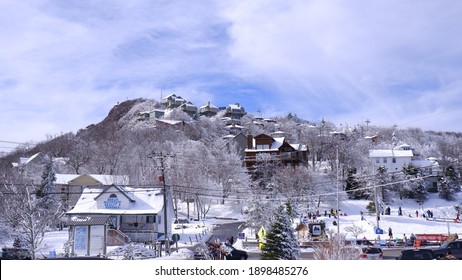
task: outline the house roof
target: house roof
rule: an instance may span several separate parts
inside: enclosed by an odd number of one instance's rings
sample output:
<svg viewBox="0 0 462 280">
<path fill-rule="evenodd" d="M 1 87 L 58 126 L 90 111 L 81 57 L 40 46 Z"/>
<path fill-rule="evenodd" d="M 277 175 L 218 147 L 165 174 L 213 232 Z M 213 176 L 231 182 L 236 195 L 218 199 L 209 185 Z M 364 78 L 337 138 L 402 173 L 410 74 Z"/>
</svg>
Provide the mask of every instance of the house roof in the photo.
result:
<svg viewBox="0 0 462 280">
<path fill-rule="evenodd" d="M 412 150 L 370 150 L 369 152 L 369 156 L 370 158 L 374 158 L 381 157 L 381 158 L 385 157 L 390 158 L 409 157 L 413 157 L 413 153 Z"/>
<path fill-rule="evenodd" d="M 102 225 L 106 224 L 110 217 L 108 216 L 72 216 L 64 223 L 68 226 L 92 225 Z"/>
<path fill-rule="evenodd" d="M 68 185 L 73 183 L 84 177 L 89 177 L 100 183 L 101 185 L 105 185 L 110 186 L 108 185 L 116 184 L 121 185 L 128 184 L 128 177 L 123 175 L 116 175 L 94 174 L 55 174 L 56 178 L 55 184 L 64 185 Z"/>
<path fill-rule="evenodd" d="M 181 124 L 184 122 L 181 120 L 176 120 L 160 119 L 156 119 L 157 122 L 163 123 L 171 125 L 176 125 Z"/>
<path fill-rule="evenodd" d="M 111 186 L 116 187 L 114 191 L 116 193 L 120 193 L 125 196 L 129 195 L 133 201 L 128 208 L 122 209 L 106 209 L 98 208 L 98 198 L 101 198 L 102 192 L 107 192 L 109 188 L 104 190 L 85 188 L 81 196 L 73 209 L 66 213 L 70 215 L 110 215 L 151 214 L 158 214 L 163 208 L 163 196 L 160 189 L 148 188 L 136 188 L 117 186 Z"/>
<path fill-rule="evenodd" d="M 209 102 L 208 103 L 200 107 L 200 109 L 207 109 L 218 110 L 218 107 L 215 106 Z"/>
<path fill-rule="evenodd" d="M 276 151 L 284 144 L 285 138 L 286 137 L 272 137 L 268 135 L 264 134 L 259 134 L 261 135 L 258 135 L 252 139 L 252 147 L 256 147 L 256 138 L 263 136 L 265 136 L 270 138 L 273 140 L 271 146 L 268 148 L 270 149 L 248 149 L 248 148 L 244 151 Z"/>
<path fill-rule="evenodd" d="M 121 187 L 116 185 L 113 185 L 109 186 L 105 189 L 99 195 L 95 197 L 95 201 L 96 200 L 103 194 L 107 192 L 108 192 L 109 189 L 114 188 L 120 192 L 123 195 L 131 202 L 135 202 L 135 200 L 132 194 Z"/>
</svg>

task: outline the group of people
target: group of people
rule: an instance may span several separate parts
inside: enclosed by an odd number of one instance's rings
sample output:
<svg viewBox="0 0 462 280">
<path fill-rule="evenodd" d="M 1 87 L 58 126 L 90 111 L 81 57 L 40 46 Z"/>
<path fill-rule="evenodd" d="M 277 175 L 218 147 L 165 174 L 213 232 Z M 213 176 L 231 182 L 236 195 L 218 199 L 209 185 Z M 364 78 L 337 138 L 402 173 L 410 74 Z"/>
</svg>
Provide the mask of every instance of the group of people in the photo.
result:
<svg viewBox="0 0 462 280">
<path fill-rule="evenodd" d="M 319 210 L 316 212 L 308 212 L 307 215 L 303 216 L 303 219 L 302 217 L 300 218 L 302 222 L 306 224 L 307 222 L 308 224 L 308 221 L 312 220 L 316 220 L 320 215 Z"/>
<path fill-rule="evenodd" d="M 305 215 L 301 215 L 300 217 L 300 221 L 306 224 L 309 221 L 315 220 L 320 217 L 322 216 L 322 215 L 318 209 L 316 212 L 309 212 Z M 329 213 L 327 210 L 324 210 L 324 214 L 323 212 L 324 217 L 335 218 L 337 218 L 337 215 L 343 216 L 347 216 L 347 214 L 346 213 L 342 213 L 340 212 L 342 211 L 331 208 Z"/>
<path fill-rule="evenodd" d="M 429 208 L 428 210 L 424 212 L 421 214 L 423 218 L 433 218 L 433 210 L 432 212 Z M 388 207 L 382 211 L 382 215 L 391 215 L 391 209 L 392 208 Z M 401 205 L 398 209 L 398 216 L 402 216 L 403 215 L 403 211 L 401 207 Z M 416 210 L 415 213 L 415 217 L 418 218 L 420 213 L 419 214 L 419 210 Z M 408 217 L 412 217 L 410 213 Z M 457 217 L 457 221 L 459 218 L 460 217 Z"/>
</svg>

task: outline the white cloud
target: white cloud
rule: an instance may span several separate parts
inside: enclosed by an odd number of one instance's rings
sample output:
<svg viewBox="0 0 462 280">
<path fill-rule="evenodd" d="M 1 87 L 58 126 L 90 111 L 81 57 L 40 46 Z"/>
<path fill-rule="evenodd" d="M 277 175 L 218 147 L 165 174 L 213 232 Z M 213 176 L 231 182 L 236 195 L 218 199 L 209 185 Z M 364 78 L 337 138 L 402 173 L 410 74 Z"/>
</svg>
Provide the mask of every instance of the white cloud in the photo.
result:
<svg viewBox="0 0 462 280">
<path fill-rule="evenodd" d="M 116 102 L 139 97 L 160 99 L 160 92 L 179 94 L 199 106 L 209 101 L 221 107 L 239 101 L 248 110 L 259 110 L 266 114 L 291 112 L 314 121 L 324 118 L 339 123 L 355 124 L 369 119 L 377 124 L 421 127 L 425 129 L 462 131 L 462 124 L 459 120 L 460 104 L 462 53 L 462 4 L 452 1 L 352 1 L 340 0 L 284 1 L 280 0 L 230 1 L 127 1 L 21 1 L 5 0 L 0 3 L 0 40 L 2 44 L 0 51 L 0 118 L 7 121 L 1 128 L 3 140 L 22 141 L 41 139 L 44 135 L 75 130 L 101 120 Z"/>
<path fill-rule="evenodd" d="M 306 116 L 334 118 L 338 121 L 357 118 L 357 122 L 371 117 L 389 123 L 418 117 L 423 110 L 423 117 L 431 111 L 435 113 L 439 108 L 433 108 L 435 94 L 430 98 L 425 97 L 433 92 L 444 95 L 453 102 L 457 97 L 446 93 L 444 88 L 456 82 L 460 70 L 461 39 L 457 34 L 462 22 L 462 9 L 454 7 L 454 2 L 440 1 L 386 1 L 380 3 L 368 1 L 274 1 L 275 6 L 266 1 L 252 1 L 230 9 L 227 15 L 232 22 L 231 35 L 233 39 L 232 54 L 234 59 L 239 60 L 246 69 L 245 73 L 255 73 L 262 74 L 279 89 L 277 94 L 283 94 L 281 106 L 291 106 L 295 110 L 307 112 Z"/>
</svg>

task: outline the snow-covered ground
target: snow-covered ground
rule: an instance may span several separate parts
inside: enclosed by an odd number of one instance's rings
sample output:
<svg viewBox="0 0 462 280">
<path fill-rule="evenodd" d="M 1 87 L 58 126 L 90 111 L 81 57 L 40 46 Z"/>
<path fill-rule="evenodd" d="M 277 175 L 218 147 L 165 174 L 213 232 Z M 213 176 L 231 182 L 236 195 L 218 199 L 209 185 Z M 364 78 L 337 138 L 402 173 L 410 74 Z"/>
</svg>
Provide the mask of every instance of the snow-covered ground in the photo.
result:
<svg viewBox="0 0 462 280">
<path fill-rule="evenodd" d="M 412 234 L 441 234 L 456 233 L 462 237 L 462 223 L 435 221 L 424 219 L 421 214 L 425 211 L 432 210 L 435 218 L 453 219 L 456 214 L 454 206 L 462 203 L 462 194 L 459 194 L 458 199 L 450 202 L 439 199 L 436 195 L 432 195 L 428 201 L 421 206 L 411 200 L 398 201 L 391 205 L 391 215 L 381 215 L 380 226 L 385 232 L 379 236 L 373 231 L 376 224 L 375 217 L 365 215 L 366 220 L 361 220 L 360 211 L 366 212 L 367 200 L 349 200 L 341 202 L 341 211 L 347 214 L 340 217 L 340 232 L 346 233 L 345 228 L 354 224 L 361 227 L 366 231 L 360 236 L 371 240 L 378 239 L 384 240 L 388 239 L 388 229 L 392 227 L 394 238 L 402 238 L 405 233 L 408 237 Z M 208 240 L 215 225 L 243 219 L 240 211 L 225 204 L 213 206 L 207 216 L 212 217 L 202 221 L 192 221 L 186 224 L 174 226 L 173 232 L 181 235 L 178 243 L 179 251 L 173 253 L 169 256 L 163 256 L 162 259 L 190 259 L 191 255 L 189 248 L 199 242 Z M 58 255 L 63 253 L 64 244 L 67 240 L 67 230 L 48 232 L 43 242 L 40 251 L 43 256 L 48 256 L 49 252 L 54 250 Z M 334 218 L 325 217 L 321 215 L 320 219 L 325 220 L 328 231 L 337 232 L 337 226 L 333 225 Z M 122 256 L 122 253 L 117 254 L 118 247 L 109 247 L 107 252 L 112 252 L 113 256 Z M 148 249 L 137 249 L 140 255 L 148 256 L 153 252 Z M 242 240 L 236 240 L 235 248 L 243 248 Z M 399 217 L 397 213 L 399 205 L 402 208 L 404 215 Z M 255 236 L 247 229 L 243 229 L 247 236 Z M 259 249 L 252 247 L 247 247 L 243 249 L 250 251 Z M 419 217 L 415 216 L 415 210 L 419 210 Z M 354 237 L 350 234 L 346 234 L 350 238 Z M 319 212 L 323 214 L 325 210 Z"/>
</svg>

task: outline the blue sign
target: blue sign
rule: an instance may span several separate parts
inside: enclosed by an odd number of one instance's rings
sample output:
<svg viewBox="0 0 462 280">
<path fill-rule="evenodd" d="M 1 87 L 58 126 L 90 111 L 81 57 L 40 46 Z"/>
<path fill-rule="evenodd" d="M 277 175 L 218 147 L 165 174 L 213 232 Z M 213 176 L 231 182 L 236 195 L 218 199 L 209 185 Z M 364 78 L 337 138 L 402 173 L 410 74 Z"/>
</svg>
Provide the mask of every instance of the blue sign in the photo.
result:
<svg viewBox="0 0 462 280">
<path fill-rule="evenodd" d="M 121 201 L 119 200 L 118 199 L 116 195 L 111 195 L 105 202 L 104 200 L 104 205 L 106 209 L 119 209 L 121 205 Z"/>
<path fill-rule="evenodd" d="M 86 226 L 78 226 L 75 228 L 75 232 L 74 245 L 75 250 L 86 252 L 87 246 L 87 239 L 88 235 L 87 228 Z"/>
</svg>

